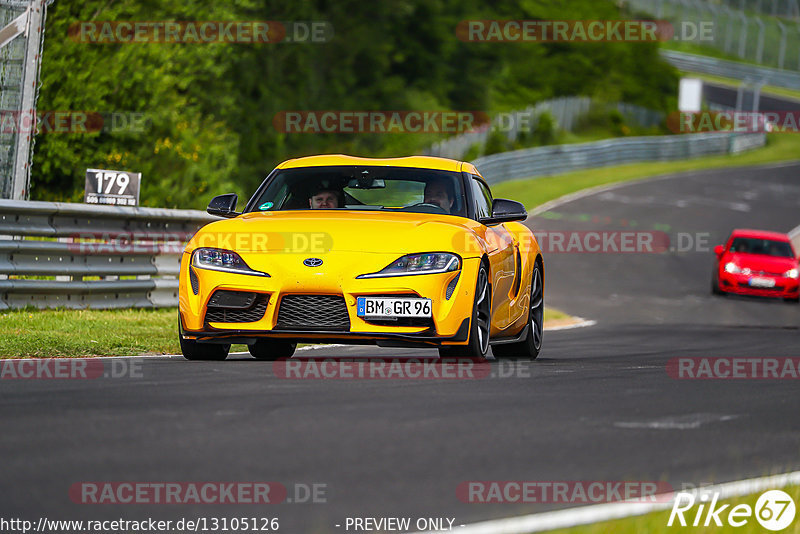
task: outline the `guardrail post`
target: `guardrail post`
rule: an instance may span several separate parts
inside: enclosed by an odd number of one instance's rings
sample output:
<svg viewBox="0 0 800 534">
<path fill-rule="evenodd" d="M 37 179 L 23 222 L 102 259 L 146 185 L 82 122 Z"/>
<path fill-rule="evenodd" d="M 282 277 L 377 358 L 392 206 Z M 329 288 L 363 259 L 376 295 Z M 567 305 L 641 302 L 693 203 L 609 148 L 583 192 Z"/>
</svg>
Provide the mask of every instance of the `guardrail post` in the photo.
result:
<svg viewBox="0 0 800 534">
<path fill-rule="evenodd" d="M 763 65 L 764 32 L 765 28 L 763 22 L 760 17 L 755 17 L 755 20 L 759 27 L 758 39 L 757 43 L 756 62 Z"/>
<path fill-rule="evenodd" d="M 733 13 L 728 6 L 723 6 L 728 16 L 728 21 L 725 41 L 724 50 L 726 54 L 730 54 L 730 48 L 732 43 L 733 29 L 733 24 L 731 23 L 733 18 Z"/>
<path fill-rule="evenodd" d="M 781 39 L 779 47 L 778 60 L 778 67 L 782 69 L 784 68 L 784 64 L 786 48 L 787 34 L 786 27 L 778 20 L 776 20 L 777 23 L 781 32 Z"/>
<path fill-rule="evenodd" d="M 740 31 L 739 48 L 738 54 L 740 58 L 744 59 L 746 51 L 747 32 L 748 22 L 747 18 L 741 11 L 739 14 L 740 19 L 742 22 L 742 26 Z"/>
<path fill-rule="evenodd" d="M 757 82 L 754 89 L 752 110 L 755 114 L 759 111 L 760 97 L 761 90 L 764 84 L 763 82 Z"/>
</svg>

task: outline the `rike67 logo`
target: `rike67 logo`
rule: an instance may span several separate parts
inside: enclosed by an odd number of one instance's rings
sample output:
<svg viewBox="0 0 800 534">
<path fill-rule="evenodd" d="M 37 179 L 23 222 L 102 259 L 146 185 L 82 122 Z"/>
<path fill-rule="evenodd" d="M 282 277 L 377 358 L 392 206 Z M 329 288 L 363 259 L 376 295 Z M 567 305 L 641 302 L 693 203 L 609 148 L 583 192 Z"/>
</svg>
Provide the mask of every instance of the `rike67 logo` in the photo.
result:
<svg viewBox="0 0 800 534">
<path fill-rule="evenodd" d="M 680 492 L 676 494 L 667 525 L 702 527 L 716 526 L 721 527 L 725 524 L 735 528 L 742 527 L 754 518 L 762 527 L 771 531 L 781 531 L 791 525 L 795 518 L 796 508 L 793 499 L 786 493 L 780 490 L 769 490 L 759 496 L 754 508 L 747 504 L 730 504 L 718 505 L 719 493 L 707 494 L 700 494 L 699 498 L 693 493 Z"/>
</svg>

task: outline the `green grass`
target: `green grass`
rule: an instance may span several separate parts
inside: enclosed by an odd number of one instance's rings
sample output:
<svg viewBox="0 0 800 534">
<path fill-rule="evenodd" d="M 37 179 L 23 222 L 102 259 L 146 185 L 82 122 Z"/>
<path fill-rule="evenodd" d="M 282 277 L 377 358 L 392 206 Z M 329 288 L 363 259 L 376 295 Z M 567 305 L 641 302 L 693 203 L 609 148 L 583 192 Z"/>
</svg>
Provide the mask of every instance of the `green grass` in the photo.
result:
<svg viewBox="0 0 800 534">
<path fill-rule="evenodd" d="M 180 354 L 180 349 L 177 334 L 177 312 L 175 308 L 153 310 L 141 309 L 119 310 L 19 310 L 0 312 L 0 359 L 28 357 L 43 358 L 62 357 L 119 356 L 158 354 Z M 557 310 L 545 309 L 545 321 L 569 317 Z M 230 352 L 247 351 L 246 345 L 233 345 Z"/>
<path fill-rule="evenodd" d="M 492 192 L 496 198 L 509 198 L 522 202 L 529 209 L 567 194 L 591 187 L 639 179 L 666 174 L 697 170 L 743 166 L 796 160 L 800 160 L 800 134 L 769 134 L 766 147 L 734 155 L 711 156 L 682 161 L 637 163 L 619 166 L 590 169 L 546 177 L 524 179 L 498 183 L 492 186 Z"/>
<path fill-rule="evenodd" d="M 545 307 L 544 316 L 545 324 L 549 321 L 560 320 L 571 318 L 568 314 L 564 313 L 559 310 L 553 308 L 549 308 Z"/>
<path fill-rule="evenodd" d="M 691 526 L 681 527 L 676 519 L 672 527 L 666 526 L 672 509 L 633 517 L 558 530 L 549 531 L 553 534 L 637 534 L 641 533 L 656 534 L 671 534 L 677 532 L 728 534 L 762 534 L 769 531 L 763 528 L 754 517 L 749 517 L 746 525 L 736 528 L 729 526 L 726 521 L 728 512 L 737 504 L 746 504 L 753 507 L 762 492 L 749 496 L 722 501 L 721 503 L 732 503 L 729 507 L 720 514 L 720 519 L 724 526 L 695 527 Z M 796 516 L 794 522 L 785 529 L 781 530 L 781 534 L 800 534 L 800 517 Z M 791 496 L 797 506 L 800 501 L 800 485 L 781 489 Z M 684 515 L 687 520 L 687 525 L 691 525 L 698 508 L 697 504 Z M 705 520 L 705 513 L 700 520 L 701 525 Z"/>
<path fill-rule="evenodd" d="M 155 354 L 180 352 L 176 333 L 177 317 L 175 309 L 146 310 L 142 309 L 124 310 L 14 310 L 0 313 L 0 358 L 33 357 L 79 357 L 86 356 Z"/>
</svg>

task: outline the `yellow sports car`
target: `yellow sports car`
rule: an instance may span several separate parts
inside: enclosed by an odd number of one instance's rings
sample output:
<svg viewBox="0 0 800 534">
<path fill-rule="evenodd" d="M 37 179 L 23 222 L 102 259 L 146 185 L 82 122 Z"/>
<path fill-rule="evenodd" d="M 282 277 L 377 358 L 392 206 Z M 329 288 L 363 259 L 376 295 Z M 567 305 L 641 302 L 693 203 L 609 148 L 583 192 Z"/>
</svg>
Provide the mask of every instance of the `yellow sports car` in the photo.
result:
<svg viewBox="0 0 800 534">
<path fill-rule="evenodd" d="M 228 219 L 206 224 L 188 243 L 181 260 L 179 303 L 179 332 L 182 354 L 189 360 L 226 359 L 231 343 L 246 343 L 254 358 L 270 360 L 292 356 L 298 342 L 326 342 L 438 348 L 441 356 L 486 358 L 490 344 L 495 357 L 537 358 L 542 345 L 544 270 L 542 254 L 532 231 L 519 222 L 528 216 L 522 203 L 493 198 L 488 186 L 473 164 L 435 157 L 374 159 L 325 154 L 286 161 L 269 174 L 241 212 L 236 212 L 237 194 L 218 195 L 209 203 L 208 212 Z"/>
</svg>

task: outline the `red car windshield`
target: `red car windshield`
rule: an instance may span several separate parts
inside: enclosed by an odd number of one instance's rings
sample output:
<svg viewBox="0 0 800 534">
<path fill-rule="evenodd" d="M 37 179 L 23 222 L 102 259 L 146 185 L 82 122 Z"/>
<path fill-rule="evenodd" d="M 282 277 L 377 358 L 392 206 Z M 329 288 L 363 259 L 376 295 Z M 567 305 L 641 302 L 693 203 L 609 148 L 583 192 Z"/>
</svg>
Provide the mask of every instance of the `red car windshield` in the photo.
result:
<svg viewBox="0 0 800 534">
<path fill-rule="evenodd" d="M 735 237 L 732 242 L 729 251 L 735 253 L 756 254 L 777 257 L 786 257 L 790 258 L 794 257 L 791 247 L 790 242 L 769 239 L 765 239 L 746 237 Z"/>
</svg>

